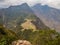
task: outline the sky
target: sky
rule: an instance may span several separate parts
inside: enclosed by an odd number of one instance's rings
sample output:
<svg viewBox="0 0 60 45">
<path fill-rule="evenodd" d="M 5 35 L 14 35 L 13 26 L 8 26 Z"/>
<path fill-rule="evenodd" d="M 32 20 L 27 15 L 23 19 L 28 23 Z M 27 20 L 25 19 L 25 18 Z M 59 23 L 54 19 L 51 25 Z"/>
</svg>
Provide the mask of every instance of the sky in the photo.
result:
<svg viewBox="0 0 60 45">
<path fill-rule="evenodd" d="M 8 7 L 12 5 L 12 6 L 17 5 L 21 5 L 22 3 L 26 3 L 30 6 L 32 6 L 38 3 L 41 3 L 43 5 L 47 5 L 51 7 L 53 7 L 59 9 L 60 9 L 60 0 L 0 0 L 0 8 L 4 8 Z"/>
</svg>

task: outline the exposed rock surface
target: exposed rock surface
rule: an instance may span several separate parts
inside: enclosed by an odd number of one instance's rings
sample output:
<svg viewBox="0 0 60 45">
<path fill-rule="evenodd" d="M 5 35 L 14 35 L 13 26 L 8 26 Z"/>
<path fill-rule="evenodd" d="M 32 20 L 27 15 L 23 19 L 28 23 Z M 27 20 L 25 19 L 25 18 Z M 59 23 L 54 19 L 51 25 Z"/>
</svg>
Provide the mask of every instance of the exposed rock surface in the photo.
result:
<svg viewBox="0 0 60 45">
<path fill-rule="evenodd" d="M 23 40 L 16 40 L 18 41 L 14 41 L 13 40 L 12 45 L 32 45 L 29 41 Z"/>
</svg>

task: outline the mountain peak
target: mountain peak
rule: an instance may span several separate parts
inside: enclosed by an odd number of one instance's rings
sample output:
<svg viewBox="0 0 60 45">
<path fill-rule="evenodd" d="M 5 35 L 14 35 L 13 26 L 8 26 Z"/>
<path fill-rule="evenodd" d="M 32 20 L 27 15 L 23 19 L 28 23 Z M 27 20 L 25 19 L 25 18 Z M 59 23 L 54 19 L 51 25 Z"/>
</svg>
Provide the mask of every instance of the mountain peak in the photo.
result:
<svg viewBox="0 0 60 45">
<path fill-rule="evenodd" d="M 22 3 L 24 4 L 20 4 L 23 5 L 29 5 L 26 3 Z"/>
<path fill-rule="evenodd" d="M 50 6 L 46 5 L 43 5 L 39 3 L 33 6 L 34 7 L 42 7 L 46 8 Z"/>
<path fill-rule="evenodd" d="M 40 8 L 41 4 L 39 3 L 35 5 L 32 7 L 39 6 Z"/>
<path fill-rule="evenodd" d="M 60 22 L 60 18 L 58 17 L 60 17 L 59 13 L 60 15 L 60 10 L 54 8 L 47 5 L 36 4 L 36 5 L 31 8 L 34 10 L 34 11 L 37 17 L 38 16 L 48 27 L 56 29 L 58 32 L 60 29 L 60 27 L 59 29 L 60 25 L 59 26 Z M 57 22 L 57 23 L 56 24 L 56 22 Z"/>
<path fill-rule="evenodd" d="M 19 7 L 24 6 L 28 6 L 28 4 L 26 3 L 24 3 L 20 5 L 11 6 L 8 8 L 15 7 Z"/>
<path fill-rule="evenodd" d="M 20 5 L 11 6 L 7 9 L 14 11 L 19 11 L 17 10 L 22 11 L 28 11 L 33 13 L 33 12 L 27 3 L 24 3 Z"/>
<path fill-rule="evenodd" d="M 35 4 L 38 5 L 42 5 L 39 3 Z"/>
</svg>

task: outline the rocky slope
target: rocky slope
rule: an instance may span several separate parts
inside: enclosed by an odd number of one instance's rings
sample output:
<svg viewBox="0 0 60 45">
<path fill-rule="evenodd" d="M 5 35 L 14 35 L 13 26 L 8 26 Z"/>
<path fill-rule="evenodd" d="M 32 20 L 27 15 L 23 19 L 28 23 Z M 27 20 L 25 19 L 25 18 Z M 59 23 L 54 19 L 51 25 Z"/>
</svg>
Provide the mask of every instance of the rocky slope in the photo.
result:
<svg viewBox="0 0 60 45">
<path fill-rule="evenodd" d="M 53 29 L 54 29 L 59 32 L 60 30 L 59 26 L 60 28 L 60 10 L 50 7 L 47 5 L 46 5 L 37 4 L 32 7 L 32 8 L 34 11 L 36 15 L 37 16 L 49 27 Z"/>
</svg>

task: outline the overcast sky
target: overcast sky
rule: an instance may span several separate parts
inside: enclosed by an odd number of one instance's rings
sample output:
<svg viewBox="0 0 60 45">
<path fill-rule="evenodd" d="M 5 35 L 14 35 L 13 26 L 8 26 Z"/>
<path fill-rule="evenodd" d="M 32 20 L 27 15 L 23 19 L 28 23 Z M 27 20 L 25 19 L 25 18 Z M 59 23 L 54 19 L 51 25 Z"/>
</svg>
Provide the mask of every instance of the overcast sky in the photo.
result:
<svg viewBox="0 0 60 45">
<path fill-rule="evenodd" d="M 0 0 L 0 8 L 12 6 L 10 5 L 21 5 L 23 3 L 28 3 L 28 5 L 32 6 L 38 3 L 41 3 L 43 5 L 48 5 L 52 7 L 60 9 L 60 0 Z"/>
</svg>

